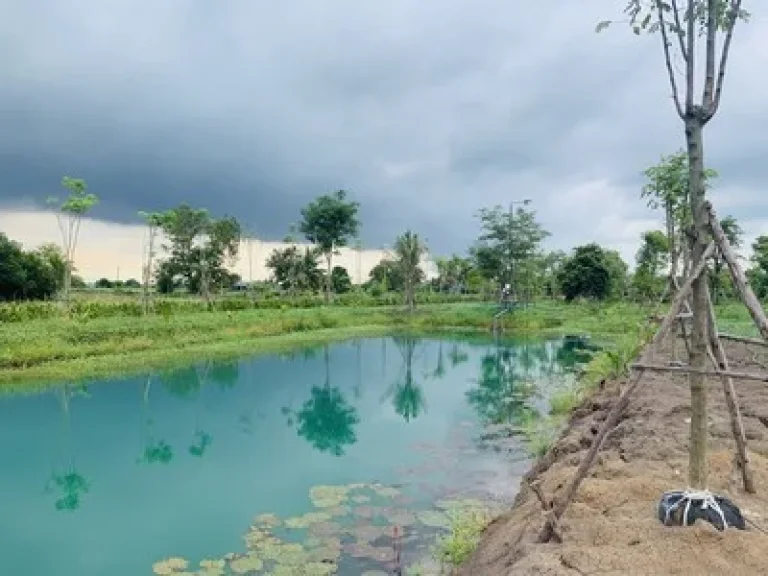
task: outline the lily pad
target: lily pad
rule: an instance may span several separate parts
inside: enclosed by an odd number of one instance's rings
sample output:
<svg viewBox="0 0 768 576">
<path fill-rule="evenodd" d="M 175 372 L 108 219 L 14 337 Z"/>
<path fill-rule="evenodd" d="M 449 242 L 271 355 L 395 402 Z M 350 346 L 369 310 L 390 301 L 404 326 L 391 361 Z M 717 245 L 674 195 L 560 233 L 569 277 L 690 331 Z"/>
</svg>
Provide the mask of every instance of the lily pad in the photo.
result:
<svg viewBox="0 0 768 576">
<path fill-rule="evenodd" d="M 172 557 L 153 564 L 153 572 L 158 575 L 163 576 L 171 575 L 186 570 L 189 563 L 184 558 Z"/>
<path fill-rule="evenodd" d="M 202 560 L 200 563 L 201 570 L 197 573 L 201 576 L 223 576 L 224 574 L 225 562 L 222 560 Z"/>
<path fill-rule="evenodd" d="M 242 556 L 230 562 L 229 566 L 230 570 L 236 574 L 246 574 L 252 571 L 258 571 L 262 569 L 264 564 L 262 560 L 258 557 L 253 555 L 245 555 L 247 556 Z"/>
<path fill-rule="evenodd" d="M 375 546 L 365 543 L 361 544 L 357 543 L 345 545 L 344 551 L 354 558 L 367 559 L 373 560 L 377 562 L 390 562 L 394 560 L 394 552 L 392 548 Z"/>
<path fill-rule="evenodd" d="M 370 497 L 363 495 L 355 495 L 350 498 L 350 500 L 354 503 L 358 504 L 362 504 L 366 503 L 370 501 Z"/>
<path fill-rule="evenodd" d="M 341 533 L 342 529 L 339 524 L 332 522 L 319 522 L 309 526 L 308 530 L 310 537 L 317 538 L 325 538 L 337 536 Z"/>
<path fill-rule="evenodd" d="M 346 501 L 350 487 L 348 486 L 325 486 L 321 485 L 310 488 L 310 498 L 314 506 L 320 508 L 325 508 L 338 506 Z"/>
<path fill-rule="evenodd" d="M 255 523 L 260 525 L 265 526 L 272 528 L 279 526 L 281 522 L 280 518 L 274 514 L 268 513 L 266 514 L 262 514 L 255 518 Z"/>
<path fill-rule="evenodd" d="M 450 519 L 445 513 L 438 511 L 430 511 L 424 511 L 417 513 L 417 518 L 423 525 L 435 528 L 450 528 Z"/>
<path fill-rule="evenodd" d="M 333 515 L 325 512 L 310 512 L 299 517 L 290 518 L 285 521 L 285 527 L 293 529 L 304 529 L 314 524 L 321 522 L 326 522 L 332 519 Z"/>
<path fill-rule="evenodd" d="M 390 510 L 385 513 L 385 516 L 391 525 L 403 527 L 404 526 L 411 526 L 416 522 L 416 518 L 414 514 L 405 510 Z"/>
<path fill-rule="evenodd" d="M 401 493 L 400 491 L 392 487 L 380 485 L 374 485 L 370 488 L 378 495 L 385 498 L 393 498 Z"/>
<path fill-rule="evenodd" d="M 347 516 L 351 513 L 352 509 L 349 505 L 340 505 L 336 506 L 327 508 L 323 508 L 323 513 L 327 514 L 333 517 Z"/>
<path fill-rule="evenodd" d="M 353 526 L 348 529 L 347 533 L 353 537 L 359 543 L 370 543 L 384 536 L 392 536 L 392 527 L 386 525 L 382 526 L 370 525 L 361 525 L 359 526 Z"/>
</svg>

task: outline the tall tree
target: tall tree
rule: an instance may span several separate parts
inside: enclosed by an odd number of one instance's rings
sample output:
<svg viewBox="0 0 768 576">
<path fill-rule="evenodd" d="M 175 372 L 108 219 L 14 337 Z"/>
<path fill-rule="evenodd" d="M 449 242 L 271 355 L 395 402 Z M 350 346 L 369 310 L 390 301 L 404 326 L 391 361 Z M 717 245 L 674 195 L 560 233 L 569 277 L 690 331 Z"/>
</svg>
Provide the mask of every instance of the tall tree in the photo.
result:
<svg viewBox="0 0 768 576">
<path fill-rule="evenodd" d="M 720 105 L 729 54 L 736 22 L 749 16 L 741 7 L 741 0 L 629 0 L 625 10 L 635 33 L 660 33 L 662 47 L 675 109 L 684 126 L 688 160 L 690 213 L 692 217 L 692 236 L 691 264 L 694 268 L 702 261 L 709 237 L 708 216 L 705 207 L 704 128 L 715 115 Z M 708 475 L 707 452 L 708 427 L 706 387 L 703 374 L 692 372 L 690 378 L 692 414 L 690 427 L 689 458 L 689 485 L 693 488 L 706 488 Z M 692 291 L 693 315 L 690 364 L 693 369 L 703 370 L 707 361 L 709 284 L 706 271 L 694 280 Z M 703 87 L 700 101 L 696 102 L 696 63 L 698 51 L 698 39 L 704 37 Z M 674 68 L 675 53 L 684 64 L 684 87 L 682 95 L 678 88 L 680 83 Z M 598 25 L 598 31 L 605 28 L 610 22 L 603 22 Z"/>
<path fill-rule="evenodd" d="M 170 257 L 160 265 L 158 272 L 158 282 L 167 282 L 169 277 L 172 284 L 182 281 L 190 292 L 201 294 L 208 303 L 212 289 L 222 287 L 230 281 L 230 275 L 225 266 L 226 261 L 233 262 L 239 251 L 241 232 L 240 224 L 234 217 L 212 218 L 206 209 L 195 209 L 186 204 L 181 205 L 164 213 L 160 219 L 163 231 L 171 244 L 163 247 Z"/>
<path fill-rule="evenodd" d="M 65 260 L 62 295 L 64 301 L 67 306 L 69 301 L 72 274 L 74 267 L 74 260 L 82 219 L 98 202 L 98 197 L 94 194 L 87 192 L 86 180 L 64 176 L 60 184 L 70 193 L 63 201 L 56 197 L 49 197 L 47 201 L 56 211 L 56 216 L 62 239 L 62 248 Z"/>
<path fill-rule="evenodd" d="M 332 259 L 334 254 L 338 253 L 338 249 L 347 245 L 358 234 L 360 226 L 358 218 L 359 203 L 347 200 L 347 191 L 340 190 L 335 193 L 321 196 L 301 210 L 302 220 L 299 226 L 300 231 L 310 242 L 314 243 L 325 257 L 327 262 L 326 275 L 326 301 L 330 303 L 332 291 Z"/>
<path fill-rule="evenodd" d="M 320 289 L 323 277 L 322 273 L 318 266 L 318 250 L 313 247 L 307 247 L 302 250 L 297 246 L 291 245 L 281 249 L 275 249 L 266 261 L 266 267 L 272 270 L 272 276 L 282 289 L 286 290 L 295 295 L 297 291 L 310 291 L 315 292 Z"/>
<path fill-rule="evenodd" d="M 411 312 L 415 309 L 415 296 L 416 288 L 423 278 L 423 272 L 420 267 L 421 261 L 427 250 L 426 246 L 417 234 L 409 230 L 396 239 L 394 248 L 395 252 L 397 265 L 400 270 L 404 283 L 404 292 L 405 302 Z"/>
<path fill-rule="evenodd" d="M 536 221 L 535 212 L 521 207 L 514 211 L 505 209 L 501 206 L 494 207 L 481 209 L 479 215 L 483 232 L 475 249 L 475 257 L 482 255 L 485 267 L 497 266 L 495 277 L 510 284 L 514 293 L 517 297 L 522 290 L 529 292 L 530 274 L 529 263 L 539 251 L 541 244 L 550 234 Z"/>
<path fill-rule="evenodd" d="M 627 266 L 616 252 L 605 250 L 597 244 L 594 243 L 577 247 L 561 266 L 558 276 L 561 291 L 568 302 L 580 297 L 602 300 L 619 294 L 625 281 Z"/>
</svg>

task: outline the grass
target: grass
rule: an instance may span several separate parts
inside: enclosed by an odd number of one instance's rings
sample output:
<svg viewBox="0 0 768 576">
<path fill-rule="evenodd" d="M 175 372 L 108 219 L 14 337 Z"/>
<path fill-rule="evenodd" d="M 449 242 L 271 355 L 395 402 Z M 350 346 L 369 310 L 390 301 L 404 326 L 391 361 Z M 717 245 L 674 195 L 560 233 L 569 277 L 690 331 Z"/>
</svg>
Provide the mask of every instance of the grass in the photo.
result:
<svg viewBox="0 0 768 576">
<path fill-rule="evenodd" d="M 336 306 L 328 307 L 177 312 L 143 317 L 134 315 L 95 317 L 76 315 L 0 323 L 0 389 L 34 389 L 46 382 L 79 380 L 143 372 L 147 370 L 185 365 L 200 359 L 230 358 L 260 352 L 273 352 L 334 341 L 404 331 L 424 333 L 489 333 L 495 305 L 487 303 L 423 304 L 412 317 L 399 307 L 378 305 L 371 307 Z M 636 332 L 638 324 L 648 315 L 648 310 L 633 304 L 566 304 L 548 301 L 503 317 L 502 325 L 507 335 L 551 335 L 585 333 L 612 341 L 624 335 Z M 730 329 L 743 333 L 731 326 L 749 326 L 749 318 L 743 309 L 728 304 L 725 308 Z"/>
<path fill-rule="evenodd" d="M 438 539 L 434 552 L 436 560 L 442 564 L 454 567 L 460 566 L 467 561 L 477 547 L 483 532 L 493 518 L 490 511 L 479 508 L 471 507 L 466 509 L 456 510 L 450 514 L 450 527 L 447 535 Z"/>
</svg>

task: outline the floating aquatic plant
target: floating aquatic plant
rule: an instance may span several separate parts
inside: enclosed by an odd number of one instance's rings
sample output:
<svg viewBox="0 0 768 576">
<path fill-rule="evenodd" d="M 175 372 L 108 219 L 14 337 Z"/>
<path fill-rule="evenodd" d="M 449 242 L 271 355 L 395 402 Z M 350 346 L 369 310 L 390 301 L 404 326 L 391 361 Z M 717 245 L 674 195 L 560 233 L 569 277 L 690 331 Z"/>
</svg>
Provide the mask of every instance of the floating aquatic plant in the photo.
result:
<svg viewBox="0 0 768 576">
<path fill-rule="evenodd" d="M 224 569 L 226 564 L 224 560 L 202 560 L 200 563 L 200 570 L 198 571 L 198 575 L 203 576 L 222 576 L 225 574 Z"/>
<path fill-rule="evenodd" d="M 245 555 L 229 562 L 229 569 L 236 574 L 246 574 L 252 571 L 258 571 L 262 569 L 264 565 L 263 560 L 256 556 L 250 555 Z"/>
<path fill-rule="evenodd" d="M 177 573 L 186 569 L 188 565 L 188 561 L 182 558 L 175 557 L 171 557 L 156 563 L 153 566 L 153 572 L 160 576 L 165 576 Z"/>
<path fill-rule="evenodd" d="M 426 511 L 418 512 L 416 516 L 419 522 L 426 526 L 437 528 L 450 528 L 450 519 L 445 513 L 433 510 L 428 510 Z"/>
<path fill-rule="evenodd" d="M 329 486 L 321 485 L 310 488 L 310 498 L 314 506 L 318 508 L 329 508 L 341 505 L 347 500 L 348 494 L 351 489 L 350 486 Z"/>
<path fill-rule="evenodd" d="M 313 524 L 330 521 L 333 517 L 333 515 L 325 512 L 310 512 L 299 517 L 289 518 L 285 521 L 285 527 L 293 529 L 300 529 L 307 528 Z"/>
<path fill-rule="evenodd" d="M 273 528 L 279 526 L 282 522 L 278 516 L 274 514 L 266 513 L 267 514 L 262 514 L 256 517 L 255 522 L 257 525 Z"/>
</svg>

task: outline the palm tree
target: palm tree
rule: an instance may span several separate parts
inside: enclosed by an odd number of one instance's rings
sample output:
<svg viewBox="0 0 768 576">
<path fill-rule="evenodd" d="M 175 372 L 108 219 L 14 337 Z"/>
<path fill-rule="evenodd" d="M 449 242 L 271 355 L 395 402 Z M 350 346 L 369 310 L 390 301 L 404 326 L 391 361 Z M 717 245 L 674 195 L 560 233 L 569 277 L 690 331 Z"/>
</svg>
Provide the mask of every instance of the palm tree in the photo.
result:
<svg viewBox="0 0 768 576">
<path fill-rule="evenodd" d="M 426 411 L 426 400 L 423 390 L 414 380 L 412 367 L 415 350 L 419 340 L 412 337 L 395 337 L 394 340 L 403 357 L 403 366 L 401 370 L 402 378 L 398 377 L 397 381 L 385 392 L 382 402 L 392 396 L 393 404 L 396 412 L 403 417 L 406 422 L 416 418 L 420 414 Z"/>
<path fill-rule="evenodd" d="M 395 243 L 395 247 L 396 262 L 402 274 L 404 282 L 404 288 L 405 302 L 411 312 L 415 309 L 415 290 L 418 284 L 423 280 L 424 274 L 420 267 L 421 259 L 427 250 L 426 246 L 421 240 L 417 234 L 409 230 L 399 237 L 398 237 Z"/>
</svg>

